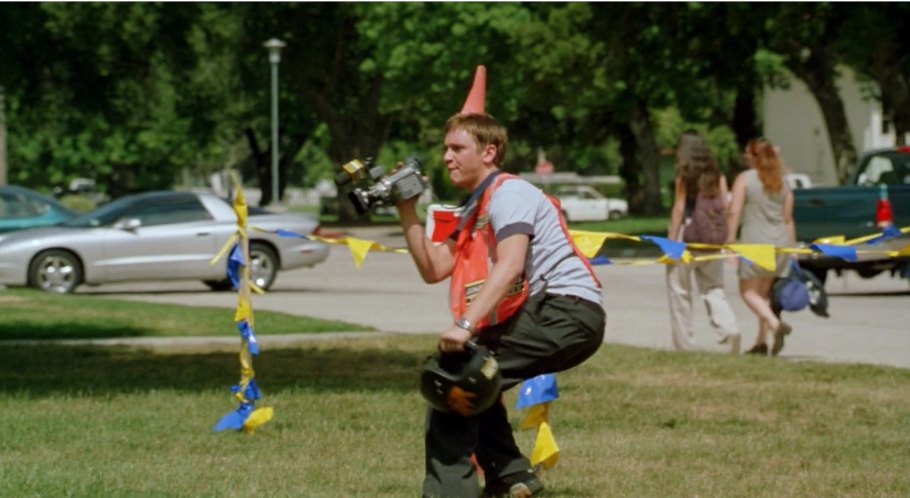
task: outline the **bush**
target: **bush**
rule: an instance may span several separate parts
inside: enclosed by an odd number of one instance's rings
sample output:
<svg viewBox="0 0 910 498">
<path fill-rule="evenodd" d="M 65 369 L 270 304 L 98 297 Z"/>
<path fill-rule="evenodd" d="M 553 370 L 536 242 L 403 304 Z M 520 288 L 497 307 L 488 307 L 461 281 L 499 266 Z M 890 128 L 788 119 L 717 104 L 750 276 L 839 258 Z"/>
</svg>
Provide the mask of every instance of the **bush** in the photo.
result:
<svg viewBox="0 0 910 498">
<path fill-rule="evenodd" d="M 60 203 L 69 208 L 80 213 L 90 211 L 96 208 L 96 204 L 94 201 L 83 195 L 75 194 L 68 194 L 63 196 L 59 199 Z"/>
</svg>

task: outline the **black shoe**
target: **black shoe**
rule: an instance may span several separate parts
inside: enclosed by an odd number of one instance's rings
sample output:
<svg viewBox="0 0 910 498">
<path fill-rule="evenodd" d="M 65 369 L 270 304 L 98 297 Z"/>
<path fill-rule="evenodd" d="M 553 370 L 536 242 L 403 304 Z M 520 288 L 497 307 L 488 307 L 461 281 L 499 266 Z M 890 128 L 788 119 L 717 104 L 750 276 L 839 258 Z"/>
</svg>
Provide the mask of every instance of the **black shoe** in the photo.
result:
<svg viewBox="0 0 910 498">
<path fill-rule="evenodd" d="M 539 496 L 543 491 L 544 487 L 533 471 L 528 471 L 509 475 L 497 482 L 486 486 L 483 494 L 483 498 L 531 498 L 535 496 Z"/>
<path fill-rule="evenodd" d="M 772 356 L 777 356 L 782 349 L 784 345 L 784 337 L 792 332 L 792 327 L 788 324 L 782 321 L 781 321 L 777 329 L 774 334 L 774 342 L 771 351 Z"/>
<path fill-rule="evenodd" d="M 761 343 L 754 346 L 744 354 L 760 355 L 765 356 L 768 354 L 768 348 L 765 343 Z"/>
</svg>

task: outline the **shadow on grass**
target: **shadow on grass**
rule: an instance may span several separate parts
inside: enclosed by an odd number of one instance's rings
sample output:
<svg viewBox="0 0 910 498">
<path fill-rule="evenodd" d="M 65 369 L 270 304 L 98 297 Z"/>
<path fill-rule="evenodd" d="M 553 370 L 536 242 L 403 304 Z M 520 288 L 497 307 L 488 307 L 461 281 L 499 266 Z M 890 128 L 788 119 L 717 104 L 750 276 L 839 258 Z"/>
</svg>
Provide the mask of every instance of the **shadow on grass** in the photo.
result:
<svg viewBox="0 0 910 498">
<path fill-rule="evenodd" d="M 128 348 L 48 345 L 4 345 L 4 361 L 0 363 L 0 394 L 26 393 L 30 396 L 70 395 L 106 397 L 112 394 L 160 390 L 199 392 L 225 389 L 239 380 L 239 365 L 236 353 L 219 353 L 162 355 Z M 271 392 L 287 389 L 301 389 L 330 391 L 373 390 L 413 391 L 417 384 L 419 367 L 425 355 L 404 351 L 364 347 L 355 349 L 294 349 L 269 351 L 267 359 L 255 360 L 256 378 L 264 390 Z"/>
<path fill-rule="evenodd" d="M 90 339 L 136 337 L 150 336 L 151 329 L 125 326 L 120 324 L 108 326 L 95 323 L 91 325 L 77 323 L 62 325 L 57 323 L 47 324 L 40 324 L 28 321 L 20 321 L 16 320 L 3 323 L 3 328 L 0 332 L 0 347 L 7 340 L 33 340 L 56 339 Z"/>
</svg>

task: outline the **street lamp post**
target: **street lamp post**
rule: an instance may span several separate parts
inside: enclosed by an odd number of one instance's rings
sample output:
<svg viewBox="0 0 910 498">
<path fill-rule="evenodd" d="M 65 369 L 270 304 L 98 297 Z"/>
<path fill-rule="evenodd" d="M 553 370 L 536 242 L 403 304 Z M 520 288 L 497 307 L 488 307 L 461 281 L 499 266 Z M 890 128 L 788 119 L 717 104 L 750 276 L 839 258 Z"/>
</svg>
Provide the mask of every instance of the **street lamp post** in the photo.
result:
<svg viewBox="0 0 910 498">
<path fill-rule="evenodd" d="M 268 49 L 271 68 L 271 126 L 272 144 L 271 149 L 272 203 L 277 204 L 279 200 L 278 161 L 279 157 L 278 138 L 278 68 L 281 58 L 281 49 L 287 45 L 277 38 L 273 38 L 265 42 L 264 46 Z"/>
</svg>

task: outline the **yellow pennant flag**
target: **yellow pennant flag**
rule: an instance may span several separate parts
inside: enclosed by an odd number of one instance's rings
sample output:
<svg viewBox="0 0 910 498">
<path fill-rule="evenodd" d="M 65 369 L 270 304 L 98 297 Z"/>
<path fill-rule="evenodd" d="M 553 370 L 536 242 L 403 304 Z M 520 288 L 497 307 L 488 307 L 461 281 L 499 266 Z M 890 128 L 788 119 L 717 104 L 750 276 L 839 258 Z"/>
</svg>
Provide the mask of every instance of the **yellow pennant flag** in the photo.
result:
<svg viewBox="0 0 910 498">
<path fill-rule="evenodd" d="M 351 237 L 347 237 L 346 240 L 348 246 L 354 258 L 356 267 L 360 268 L 368 252 L 375 243 L 374 241 L 364 240 Z"/>
<path fill-rule="evenodd" d="M 531 458 L 531 462 L 532 466 L 540 464 L 546 469 L 552 468 L 557 462 L 559 458 L 559 450 L 549 425 L 545 421 L 539 425 L 537 437 Z"/>
<path fill-rule="evenodd" d="M 238 304 L 235 313 L 234 321 L 238 322 L 242 320 L 246 320 L 250 322 L 251 325 L 253 325 L 252 314 L 252 310 L 248 298 L 241 295 L 238 298 Z"/>
<path fill-rule="evenodd" d="M 549 402 L 536 404 L 530 407 L 526 416 L 520 424 L 520 429 L 530 429 L 539 426 L 540 424 L 548 422 L 549 416 Z"/>
<path fill-rule="evenodd" d="M 600 233 L 584 231 L 570 231 L 570 235 L 571 235 L 575 244 L 585 257 L 592 258 L 597 254 L 607 237 L 607 233 Z"/>
<path fill-rule="evenodd" d="M 253 411 L 243 423 L 243 429 L 247 432 L 252 433 L 257 427 L 266 423 L 272 419 L 273 415 L 273 407 L 262 407 Z"/>
<path fill-rule="evenodd" d="M 247 224 L 248 212 L 246 201 L 240 184 L 235 175 L 232 175 L 236 191 L 235 197 L 232 206 L 237 216 L 237 223 L 240 228 L 246 228 Z"/>
<path fill-rule="evenodd" d="M 727 247 L 748 259 L 753 263 L 769 271 L 776 271 L 776 255 L 775 246 L 768 244 L 731 244 Z"/>
</svg>

